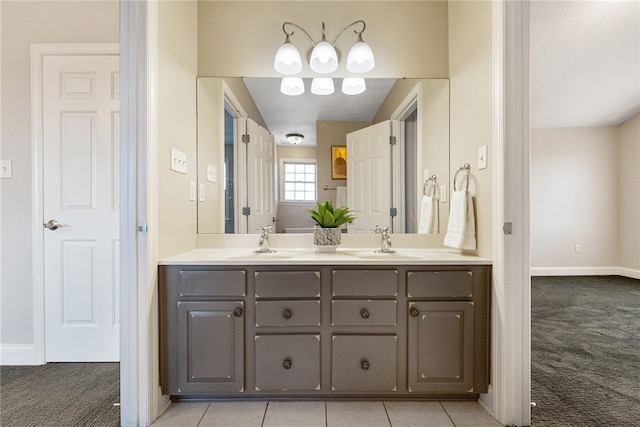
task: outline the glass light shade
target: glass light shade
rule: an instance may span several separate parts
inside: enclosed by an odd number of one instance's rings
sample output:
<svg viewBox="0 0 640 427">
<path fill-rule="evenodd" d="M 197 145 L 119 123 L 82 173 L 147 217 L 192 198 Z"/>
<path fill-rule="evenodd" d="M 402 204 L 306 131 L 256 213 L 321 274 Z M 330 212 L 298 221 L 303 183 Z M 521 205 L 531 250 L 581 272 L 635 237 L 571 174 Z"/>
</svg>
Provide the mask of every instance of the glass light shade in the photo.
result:
<svg viewBox="0 0 640 427">
<path fill-rule="evenodd" d="M 366 89 L 365 78 L 344 78 L 342 84 L 342 92 L 347 95 L 357 95 L 363 93 Z"/>
<path fill-rule="evenodd" d="M 296 133 L 289 133 L 291 134 L 287 134 L 286 137 L 289 143 L 293 144 L 291 145 L 296 145 L 302 142 L 304 135 Z"/>
<path fill-rule="evenodd" d="M 325 40 L 323 40 L 314 46 L 310 58 L 310 66 L 313 71 L 322 74 L 330 73 L 336 70 L 338 66 L 338 58 L 336 50 L 330 43 Z"/>
<path fill-rule="evenodd" d="M 293 96 L 297 96 L 303 94 L 305 90 L 304 85 L 302 78 L 296 77 L 283 77 L 281 84 L 281 92 L 286 95 Z"/>
<path fill-rule="evenodd" d="M 313 78 L 311 86 L 311 92 L 316 95 L 330 95 L 334 93 L 334 86 L 332 78 Z"/>
<path fill-rule="evenodd" d="M 347 70 L 354 73 L 364 73 L 372 70 L 375 66 L 375 61 L 373 53 L 370 47 L 363 41 L 357 41 L 352 47 L 349 52 L 347 59 Z"/>
<path fill-rule="evenodd" d="M 298 73 L 302 70 L 302 61 L 300 53 L 294 45 L 289 42 L 287 37 L 287 41 L 277 50 L 274 62 L 274 69 L 278 72 L 285 75 L 292 75 Z"/>
</svg>

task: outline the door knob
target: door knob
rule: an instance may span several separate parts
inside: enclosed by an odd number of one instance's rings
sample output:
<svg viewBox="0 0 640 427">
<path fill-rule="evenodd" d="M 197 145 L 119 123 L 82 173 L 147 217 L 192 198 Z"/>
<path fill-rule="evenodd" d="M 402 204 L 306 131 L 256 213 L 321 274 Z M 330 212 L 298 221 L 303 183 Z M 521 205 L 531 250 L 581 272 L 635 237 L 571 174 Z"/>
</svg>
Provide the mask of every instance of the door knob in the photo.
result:
<svg viewBox="0 0 640 427">
<path fill-rule="evenodd" d="M 48 223 L 43 224 L 43 227 L 48 229 L 51 230 L 55 230 L 61 227 L 63 227 L 65 226 L 61 224 L 56 221 L 58 220 L 52 219 L 47 222 Z"/>
</svg>

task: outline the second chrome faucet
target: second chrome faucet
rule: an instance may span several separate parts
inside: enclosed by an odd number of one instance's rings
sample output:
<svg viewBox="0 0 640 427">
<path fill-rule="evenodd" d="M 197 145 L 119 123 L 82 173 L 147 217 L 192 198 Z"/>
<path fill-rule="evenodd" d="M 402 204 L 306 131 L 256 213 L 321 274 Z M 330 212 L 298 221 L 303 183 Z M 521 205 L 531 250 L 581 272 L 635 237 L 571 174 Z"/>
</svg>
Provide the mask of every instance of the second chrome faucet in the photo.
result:
<svg viewBox="0 0 640 427">
<path fill-rule="evenodd" d="M 391 239 L 390 232 L 390 227 L 381 227 L 378 225 L 376 225 L 375 232 L 377 234 L 381 234 L 381 249 L 373 251 L 376 253 L 395 253 L 396 251 L 392 249 Z"/>
</svg>

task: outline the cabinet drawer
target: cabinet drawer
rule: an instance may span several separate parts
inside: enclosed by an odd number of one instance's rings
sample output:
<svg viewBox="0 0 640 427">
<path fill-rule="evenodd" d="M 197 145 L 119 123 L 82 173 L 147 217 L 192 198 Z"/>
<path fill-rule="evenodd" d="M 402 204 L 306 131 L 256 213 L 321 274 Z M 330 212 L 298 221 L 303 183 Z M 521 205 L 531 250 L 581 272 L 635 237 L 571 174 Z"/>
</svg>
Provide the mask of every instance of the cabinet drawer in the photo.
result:
<svg viewBox="0 0 640 427">
<path fill-rule="evenodd" d="M 397 296 L 397 281 L 398 275 L 397 270 L 334 270 L 332 276 L 332 291 L 334 296 Z"/>
<path fill-rule="evenodd" d="M 320 301 L 315 300 L 313 301 L 262 301 L 256 302 L 256 326 L 260 327 L 269 326 L 320 326 Z"/>
<path fill-rule="evenodd" d="M 473 285 L 472 276 L 472 271 L 412 271 L 407 273 L 407 287 L 408 297 L 413 298 L 471 298 Z"/>
<path fill-rule="evenodd" d="M 240 270 L 205 271 L 189 270 L 182 270 L 180 273 L 180 296 L 244 296 L 246 291 L 246 271 Z"/>
<path fill-rule="evenodd" d="M 255 339 L 255 354 L 256 390 L 261 391 L 288 390 L 320 390 L 320 335 L 258 335 Z"/>
<path fill-rule="evenodd" d="M 261 271 L 255 273 L 255 290 L 257 298 L 283 298 L 288 297 L 317 298 L 320 294 L 320 271 L 277 271 L 269 272 Z"/>
<path fill-rule="evenodd" d="M 332 325 L 367 326 L 395 326 L 397 322 L 396 309 L 396 301 L 386 300 L 336 300 L 332 302 Z"/>
<path fill-rule="evenodd" d="M 333 337 L 332 360 L 332 390 L 341 391 L 374 391 L 383 392 L 396 391 L 397 340 L 397 336 L 367 336 L 339 335 Z"/>
</svg>

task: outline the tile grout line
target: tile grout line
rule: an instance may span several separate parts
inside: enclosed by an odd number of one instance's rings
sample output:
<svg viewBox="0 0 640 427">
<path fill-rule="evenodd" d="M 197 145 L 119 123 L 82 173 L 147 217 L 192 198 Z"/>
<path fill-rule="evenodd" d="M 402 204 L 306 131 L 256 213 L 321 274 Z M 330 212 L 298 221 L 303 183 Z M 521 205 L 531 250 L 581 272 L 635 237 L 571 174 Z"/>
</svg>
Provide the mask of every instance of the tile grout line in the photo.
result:
<svg viewBox="0 0 640 427">
<path fill-rule="evenodd" d="M 443 404 L 442 401 L 437 402 L 440 404 L 442 408 L 445 412 L 447 416 L 450 420 L 454 427 L 456 427 L 456 425 L 454 421 L 451 417 L 450 415 Z"/>
<path fill-rule="evenodd" d="M 268 408 L 270 402 L 268 400 L 266 403 L 264 412 L 263 417 L 261 424 L 261 427 L 264 427 L 264 424 L 266 419 L 266 415 Z"/>
<path fill-rule="evenodd" d="M 328 412 L 327 403 L 325 400 L 324 404 L 325 410 L 325 427 L 328 427 Z"/>
<path fill-rule="evenodd" d="M 209 402 L 206 408 L 196 425 L 196 427 L 199 427 L 200 425 L 211 405 L 211 402 Z"/>
<path fill-rule="evenodd" d="M 382 404 L 385 411 L 385 413 L 387 417 L 388 422 L 390 427 L 393 427 L 392 422 L 391 422 L 389 414 L 386 407 L 386 404 L 383 400 Z"/>
</svg>

